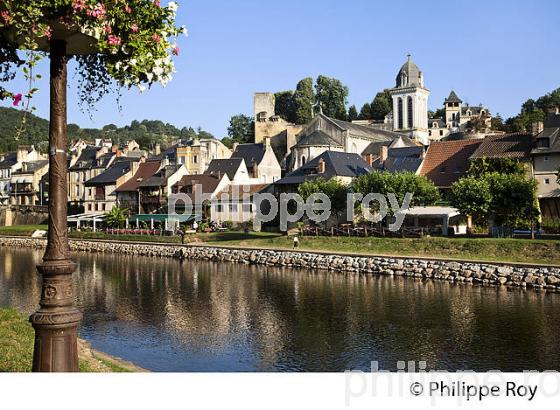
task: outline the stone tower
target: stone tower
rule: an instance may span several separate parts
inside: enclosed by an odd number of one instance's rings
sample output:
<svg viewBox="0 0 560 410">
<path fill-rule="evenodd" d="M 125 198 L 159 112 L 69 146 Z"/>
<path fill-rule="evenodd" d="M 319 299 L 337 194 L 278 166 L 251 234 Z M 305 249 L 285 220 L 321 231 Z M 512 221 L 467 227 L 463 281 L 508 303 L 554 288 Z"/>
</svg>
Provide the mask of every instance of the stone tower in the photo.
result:
<svg viewBox="0 0 560 410">
<path fill-rule="evenodd" d="M 451 91 L 448 97 L 444 102 L 445 114 L 445 122 L 450 125 L 454 128 L 459 127 L 460 124 L 461 108 L 462 101 L 457 95 L 454 91 Z"/>
<path fill-rule="evenodd" d="M 393 130 L 406 133 L 411 137 L 424 144 L 428 144 L 428 99 L 430 91 L 424 87 L 424 81 L 422 72 L 412 60 L 409 54 L 408 59 L 398 72 L 396 79 L 396 87 L 390 90 L 393 101 Z"/>
</svg>

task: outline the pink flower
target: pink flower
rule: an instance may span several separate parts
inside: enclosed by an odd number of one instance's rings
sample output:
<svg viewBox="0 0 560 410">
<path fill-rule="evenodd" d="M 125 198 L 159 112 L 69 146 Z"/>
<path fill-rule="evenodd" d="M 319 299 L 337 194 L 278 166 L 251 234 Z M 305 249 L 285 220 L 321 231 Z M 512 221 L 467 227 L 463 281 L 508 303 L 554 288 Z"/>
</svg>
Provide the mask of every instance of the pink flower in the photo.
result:
<svg viewBox="0 0 560 410">
<path fill-rule="evenodd" d="M 156 7 L 160 7 L 160 0 L 154 0 L 154 3 L 153 3 Z"/>
<path fill-rule="evenodd" d="M 81 11 L 85 9 L 86 7 L 85 0 L 74 0 L 72 5 L 73 9 L 77 11 Z"/>
<path fill-rule="evenodd" d="M 112 46 L 120 46 L 122 42 L 121 38 L 119 36 L 113 35 L 109 35 L 108 38 L 108 44 Z"/>
<path fill-rule="evenodd" d="M 9 25 L 11 23 L 12 19 L 10 13 L 7 11 L 2 11 L 0 14 L 2 18 L 3 19 L 5 24 Z"/>
<path fill-rule="evenodd" d="M 125 7 L 125 12 L 129 14 L 133 13 L 132 12 L 132 9 L 127 5 Z"/>
<path fill-rule="evenodd" d="M 161 41 L 161 37 L 157 34 L 155 33 L 152 37 L 153 41 L 155 42 L 159 42 Z"/>
<path fill-rule="evenodd" d="M 137 24 L 133 23 L 135 24 L 132 24 L 131 29 L 133 33 L 137 33 L 139 29 Z"/>
<path fill-rule="evenodd" d="M 180 51 L 179 47 L 177 46 L 175 46 L 172 50 L 172 54 L 176 56 L 178 56 Z"/>
<path fill-rule="evenodd" d="M 85 13 L 89 16 L 99 19 L 103 18 L 105 16 L 106 12 L 105 6 L 102 4 L 98 3 L 93 9 L 94 10 L 89 10 Z"/>
<path fill-rule="evenodd" d="M 47 27 L 44 32 L 43 34 L 50 40 L 52 37 L 52 28 L 48 27 Z"/>
<path fill-rule="evenodd" d="M 19 94 L 16 94 L 12 97 L 13 101 L 13 106 L 15 107 L 19 106 L 20 101 L 21 103 L 22 97 L 23 97 L 21 93 L 17 93 Z"/>
<path fill-rule="evenodd" d="M 108 25 L 104 27 L 106 28 L 104 29 L 107 34 L 110 34 L 112 31 L 111 27 Z"/>
</svg>

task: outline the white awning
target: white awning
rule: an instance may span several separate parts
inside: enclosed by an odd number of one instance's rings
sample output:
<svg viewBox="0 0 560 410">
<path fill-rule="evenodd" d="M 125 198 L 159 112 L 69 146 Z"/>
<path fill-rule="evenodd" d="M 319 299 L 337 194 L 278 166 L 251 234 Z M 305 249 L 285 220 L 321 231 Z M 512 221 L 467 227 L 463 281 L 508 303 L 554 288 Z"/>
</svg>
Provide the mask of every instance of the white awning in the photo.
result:
<svg viewBox="0 0 560 410">
<path fill-rule="evenodd" d="M 11 182 L 12 184 L 19 183 L 17 184 L 26 183 L 32 183 L 33 181 L 33 177 L 31 176 L 22 176 L 24 177 L 20 177 L 12 178 Z"/>
<path fill-rule="evenodd" d="M 451 217 L 456 216 L 461 214 L 457 209 L 452 207 L 435 206 L 431 206 L 423 207 L 419 206 L 417 207 L 413 207 L 402 211 L 399 213 L 403 213 L 408 216 L 442 217 L 444 216 Z"/>
</svg>

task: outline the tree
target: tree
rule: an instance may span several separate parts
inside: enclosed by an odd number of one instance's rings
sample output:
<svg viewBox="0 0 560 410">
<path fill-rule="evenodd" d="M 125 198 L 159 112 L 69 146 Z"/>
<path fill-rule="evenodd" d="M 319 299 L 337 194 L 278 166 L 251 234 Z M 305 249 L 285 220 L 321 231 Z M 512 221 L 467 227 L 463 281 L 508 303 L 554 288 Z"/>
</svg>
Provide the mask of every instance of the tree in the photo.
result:
<svg viewBox="0 0 560 410">
<path fill-rule="evenodd" d="M 372 113 L 371 110 L 371 106 L 369 103 L 365 103 L 362 107 L 359 114 L 358 119 L 363 120 L 369 120 L 373 119 Z"/>
<path fill-rule="evenodd" d="M 285 120 L 291 123 L 295 123 L 296 121 L 295 109 L 294 100 L 294 91 L 283 91 L 275 94 L 275 114 L 278 115 Z"/>
<path fill-rule="evenodd" d="M 476 222 L 480 223 L 487 218 L 492 200 L 492 196 L 489 183 L 486 179 L 473 176 L 468 176 L 457 181 L 452 185 L 451 190 L 450 201 L 453 207 L 457 208 L 462 214 L 473 217 Z"/>
<path fill-rule="evenodd" d="M 446 117 L 445 108 L 440 108 L 435 111 L 428 111 L 428 117 L 431 118 L 441 118 L 445 119 Z"/>
<path fill-rule="evenodd" d="M 111 210 L 105 214 L 105 221 L 107 225 L 112 228 L 119 228 L 124 227 L 127 216 L 126 211 L 121 208 L 114 206 Z"/>
<path fill-rule="evenodd" d="M 348 121 L 352 122 L 358 119 L 358 113 L 355 105 L 351 105 L 348 112 Z"/>
<path fill-rule="evenodd" d="M 497 113 L 496 116 L 492 117 L 491 122 L 491 129 L 495 131 L 505 131 L 507 130 L 502 117 L 501 117 L 499 113 Z"/>
<path fill-rule="evenodd" d="M 469 120 L 466 125 L 467 130 L 468 130 L 472 132 L 482 132 L 486 131 L 487 126 L 486 121 L 486 116 L 484 115 L 479 117 Z"/>
<path fill-rule="evenodd" d="M 349 92 L 347 87 L 343 85 L 340 80 L 321 75 L 317 78 L 315 87 L 317 100 L 321 105 L 322 110 L 325 115 L 329 117 L 341 120 L 346 120 L 347 116 L 346 107 L 348 94 Z"/>
<path fill-rule="evenodd" d="M 241 143 L 249 143 L 254 141 L 254 125 L 253 118 L 242 114 L 238 114 L 231 117 L 229 126 L 228 127 L 228 136 L 232 142 Z"/>
<path fill-rule="evenodd" d="M 529 99 L 524 103 L 522 105 L 520 114 L 514 117 L 509 118 L 506 122 L 509 131 L 518 132 L 530 132 L 533 123 L 544 121 L 546 114 L 551 108 L 560 107 L 560 87 L 547 94 L 538 98 L 537 100 Z"/>
<path fill-rule="evenodd" d="M 364 195 L 371 193 L 378 193 L 385 195 L 393 193 L 401 205 L 407 193 L 413 194 L 410 206 L 427 205 L 431 205 L 441 198 L 438 190 L 433 183 L 424 176 L 420 176 L 410 172 L 403 172 L 393 173 L 382 171 L 384 172 L 374 172 L 355 178 L 352 184 L 352 191 Z"/>
<path fill-rule="evenodd" d="M 384 119 L 386 115 L 392 111 L 392 98 L 389 92 L 390 91 L 386 89 L 381 92 L 377 93 L 371 105 L 371 119 L 380 121 Z"/>
<path fill-rule="evenodd" d="M 293 96 L 294 123 L 300 125 L 309 123 L 313 116 L 313 105 L 315 100 L 315 96 L 313 88 L 313 78 L 308 77 L 301 80 L 297 85 L 296 90 Z"/>
<path fill-rule="evenodd" d="M 513 158 L 499 157 L 493 158 L 483 157 L 469 160 L 469 167 L 468 172 L 469 176 L 480 177 L 490 173 L 509 174 L 524 176 L 526 173 L 526 169 L 524 164 Z"/>
<path fill-rule="evenodd" d="M 298 186 L 298 194 L 306 201 L 308 200 L 309 196 L 315 193 L 322 193 L 329 197 L 331 201 L 331 212 L 334 212 L 337 216 L 346 209 L 348 185 L 342 183 L 333 178 L 329 180 L 326 180 L 322 178 L 317 178 L 317 179 L 304 182 Z"/>
</svg>

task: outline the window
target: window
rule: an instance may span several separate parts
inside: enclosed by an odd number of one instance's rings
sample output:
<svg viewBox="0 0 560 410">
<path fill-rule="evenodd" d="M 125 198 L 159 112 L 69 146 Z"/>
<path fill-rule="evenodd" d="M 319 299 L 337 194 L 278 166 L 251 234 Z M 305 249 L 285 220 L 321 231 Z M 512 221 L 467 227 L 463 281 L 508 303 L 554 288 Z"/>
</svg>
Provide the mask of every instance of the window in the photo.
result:
<svg viewBox="0 0 560 410">
<path fill-rule="evenodd" d="M 306 157 L 304 156 L 302 156 L 301 159 L 301 166 L 305 165 L 306 161 Z"/>
<path fill-rule="evenodd" d="M 229 207 L 229 211 L 232 212 L 237 212 L 238 208 L 237 209 L 237 204 L 230 204 Z"/>
<path fill-rule="evenodd" d="M 408 117 L 407 122 L 408 128 L 413 128 L 413 102 L 411 97 L 409 96 L 407 100 L 407 109 Z"/>
<path fill-rule="evenodd" d="M 88 211 L 92 211 L 92 204 L 88 204 Z"/>
<path fill-rule="evenodd" d="M 549 161 L 549 156 L 545 156 L 544 159 L 544 161 Z"/>
<path fill-rule="evenodd" d="M 428 132 L 430 137 L 431 135 L 432 137 L 432 131 L 431 130 Z"/>
<path fill-rule="evenodd" d="M 440 130 L 440 136 L 443 136 L 444 133 L 443 130 Z"/>
<path fill-rule="evenodd" d="M 198 157 L 199 156 L 195 155 L 193 157 L 193 163 L 196 163 L 194 164 L 198 163 Z"/>
<path fill-rule="evenodd" d="M 243 204 L 243 206 L 242 208 L 244 213 L 251 213 L 252 211 L 252 204 L 250 203 L 248 204 Z"/>
<path fill-rule="evenodd" d="M 220 213 L 223 212 L 223 209 L 221 204 L 217 204 L 219 205 L 216 205 L 216 211 Z"/>
<path fill-rule="evenodd" d="M 547 178 L 545 179 L 544 180 L 544 184 L 549 185 L 550 184 L 550 180 L 551 179 Z"/>
<path fill-rule="evenodd" d="M 398 114 L 398 129 L 402 129 L 404 128 L 403 119 L 403 102 L 401 98 L 398 98 L 397 106 Z"/>
<path fill-rule="evenodd" d="M 439 168 L 439 172 L 441 173 L 445 173 L 446 171 L 446 167 L 444 166 L 440 166 Z"/>
<path fill-rule="evenodd" d="M 102 205 L 102 211 L 106 211 L 106 205 L 104 202 Z"/>
</svg>

